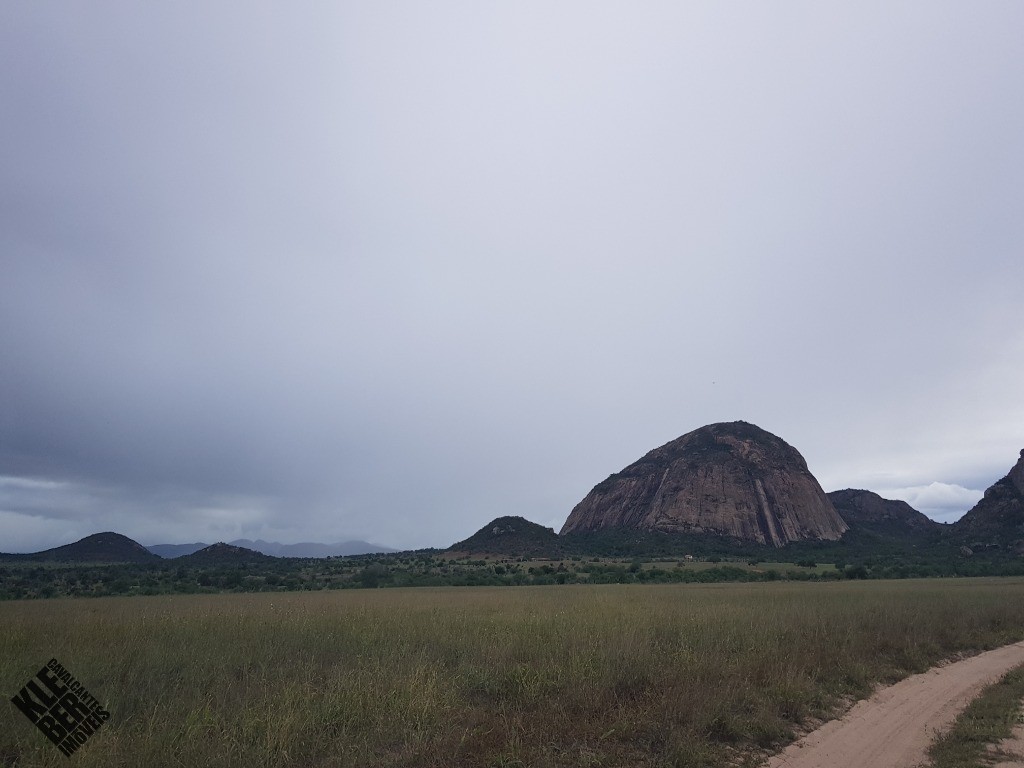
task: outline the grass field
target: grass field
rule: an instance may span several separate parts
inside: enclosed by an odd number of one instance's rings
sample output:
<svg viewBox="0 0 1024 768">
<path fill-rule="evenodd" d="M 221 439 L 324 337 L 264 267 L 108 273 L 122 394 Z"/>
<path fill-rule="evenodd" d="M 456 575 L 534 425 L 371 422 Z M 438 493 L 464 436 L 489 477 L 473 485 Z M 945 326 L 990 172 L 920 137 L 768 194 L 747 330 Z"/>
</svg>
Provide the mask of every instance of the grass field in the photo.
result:
<svg viewBox="0 0 1024 768">
<path fill-rule="evenodd" d="M 863 696 L 876 681 L 891 681 L 958 652 L 988 648 L 1024 638 L 1024 579 L 932 580 L 921 581 L 686 585 L 621 585 L 506 588 L 437 588 L 0 602 L 0 681 L 8 699 L 52 656 L 66 666 L 112 714 L 108 723 L 71 758 L 77 766 L 659 766 L 734 765 L 790 738 L 795 727 L 827 714 L 842 697 Z M 8 703 L 0 726 L 0 766 L 66 766 L 68 760 Z"/>
<path fill-rule="evenodd" d="M 814 568 L 805 568 L 793 562 L 768 562 L 760 561 L 750 562 L 742 560 L 720 560 L 716 558 L 714 561 L 702 560 L 662 559 L 642 562 L 638 566 L 644 570 L 677 568 L 696 571 L 709 570 L 726 566 L 754 572 L 774 571 L 782 573 L 792 571 L 798 572 L 807 571 L 820 573 L 837 571 L 834 563 L 816 563 Z M 563 565 L 570 567 L 577 567 L 588 564 L 584 561 L 533 559 L 529 564 L 535 567 L 547 566 L 556 567 Z M 629 559 L 615 558 L 605 558 L 601 562 L 629 566 L 633 561 Z M 495 559 L 495 562 L 508 562 L 508 560 Z"/>
</svg>

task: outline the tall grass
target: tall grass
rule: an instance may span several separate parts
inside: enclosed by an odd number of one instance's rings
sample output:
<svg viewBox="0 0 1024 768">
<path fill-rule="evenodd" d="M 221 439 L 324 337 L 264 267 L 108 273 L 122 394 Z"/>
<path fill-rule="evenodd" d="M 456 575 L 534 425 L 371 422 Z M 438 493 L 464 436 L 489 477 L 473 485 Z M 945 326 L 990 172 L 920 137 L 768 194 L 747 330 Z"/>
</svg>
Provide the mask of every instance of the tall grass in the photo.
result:
<svg viewBox="0 0 1024 768">
<path fill-rule="evenodd" d="M 360 766 L 659 766 L 724 765 L 790 738 L 794 726 L 827 714 L 841 697 L 862 696 L 878 681 L 892 681 L 957 652 L 984 649 L 1024 638 L 1024 580 L 988 580 L 690 585 L 379 590 L 280 594 L 183 596 L 0 602 L 0 681 L 7 699 L 52 656 L 65 664 L 111 712 L 111 720 L 72 758 L 77 765 Z M 67 759 L 9 704 L 0 733 L 0 765 L 65 766 Z"/>
</svg>

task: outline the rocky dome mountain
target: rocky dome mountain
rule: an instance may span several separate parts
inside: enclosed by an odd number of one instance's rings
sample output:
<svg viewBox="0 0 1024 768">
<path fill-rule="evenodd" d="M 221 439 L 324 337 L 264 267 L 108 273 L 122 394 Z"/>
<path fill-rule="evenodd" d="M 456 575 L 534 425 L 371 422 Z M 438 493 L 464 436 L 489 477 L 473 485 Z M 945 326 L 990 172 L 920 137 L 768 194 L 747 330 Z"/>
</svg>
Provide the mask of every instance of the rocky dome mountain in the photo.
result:
<svg viewBox="0 0 1024 768">
<path fill-rule="evenodd" d="M 90 535 L 73 543 L 26 555 L 8 556 L 13 558 L 42 561 L 125 563 L 141 563 L 158 562 L 160 558 L 132 539 L 119 533 L 107 531 Z"/>
<path fill-rule="evenodd" d="M 1024 449 L 1017 462 L 1007 475 L 988 488 L 979 502 L 952 526 L 955 533 L 974 543 L 989 544 L 1024 552 Z"/>
<path fill-rule="evenodd" d="M 519 557 L 558 557 L 561 550 L 559 538 L 553 529 L 542 526 L 518 516 L 503 516 L 495 519 L 468 538 L 452 545 L 447 552 L 451 554 L 487 555 L 499 555 Z"/>
<path fill-rule="evenodd" d="M 838 513 L 852 529 L 859 529 L 894 535 L 934 534 L 942 530 L 945 526 L 932 520 L 903 501 L 886 499 L 871 491 L 859 489 L 843 489 L 826 494 Z"/>
<path fill-rule="evenodd" d="M 837 540 L 849 528 L 821 488 L 798 451 L 778 437 L 754 425 L 739 421 L 704 426 L 655 449 L 596 486 L 571 512 L 560 533 L 565 534 L 589 533 L 618 528 L 678 533 L 711 533 L 778 547 L 800 540 Z"/>
</svg>

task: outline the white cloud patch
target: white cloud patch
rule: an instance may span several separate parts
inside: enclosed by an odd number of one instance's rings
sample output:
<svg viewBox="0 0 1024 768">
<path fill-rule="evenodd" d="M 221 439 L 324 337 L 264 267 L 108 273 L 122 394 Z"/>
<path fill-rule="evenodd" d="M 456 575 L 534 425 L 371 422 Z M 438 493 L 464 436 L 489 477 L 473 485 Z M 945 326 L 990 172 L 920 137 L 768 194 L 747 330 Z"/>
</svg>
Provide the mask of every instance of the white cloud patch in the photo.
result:
<svg viewBox="0 0 1024 768">
<path fill-rule="evenodd" d="M 964 487 L 959 485 L 939 482 L 933 482 L 926 485 L 881 490 L 877 492 L 885 498 L 903 500 L 919 511 L 940 522 L 954 522 L 977 503 L 983 497 L 983 491 Z"/>
</svg>

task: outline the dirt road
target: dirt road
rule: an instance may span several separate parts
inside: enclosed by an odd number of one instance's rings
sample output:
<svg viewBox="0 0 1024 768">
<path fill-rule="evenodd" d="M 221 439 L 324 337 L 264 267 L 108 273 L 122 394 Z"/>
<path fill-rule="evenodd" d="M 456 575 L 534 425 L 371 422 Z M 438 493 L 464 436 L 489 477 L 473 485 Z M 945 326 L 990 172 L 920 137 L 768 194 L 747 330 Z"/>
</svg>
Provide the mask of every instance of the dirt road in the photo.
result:
<svg viewBox="0 0 1024 768">
<path fill-rule="evenodd" d="M 911 768 L 927 763 L 926 750 L 937 733 L 949 727 L 963 708 L 986 686 L 996 681 L 1012 668 L 1024 663 L 1024 643 L 1017 643 L 934 669 L 878 691 L 868 699 L 858 702 L 843 718 L 828 723 L 794 743 L 766 763 L 769 768 Z"/>
</svg>

